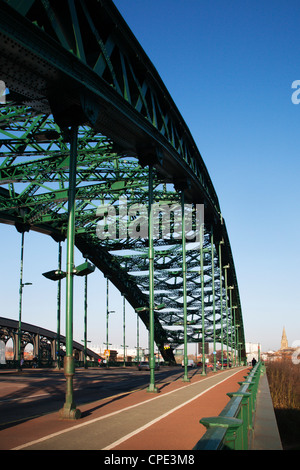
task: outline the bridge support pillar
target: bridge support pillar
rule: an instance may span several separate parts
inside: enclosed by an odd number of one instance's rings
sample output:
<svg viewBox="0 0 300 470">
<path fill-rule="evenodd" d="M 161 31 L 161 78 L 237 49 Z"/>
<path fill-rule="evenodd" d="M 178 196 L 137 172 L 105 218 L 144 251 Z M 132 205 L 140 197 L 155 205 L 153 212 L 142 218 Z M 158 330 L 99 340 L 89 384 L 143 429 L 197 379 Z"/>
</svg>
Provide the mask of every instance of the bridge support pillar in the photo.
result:
<svg viewBox="0 0 300 470">
<path fill-rule="evenodd" d="M 222 263 L 222 245 L 224 244 L 224 240 L 222 239 L 219 243 L 219 259 L 220 279 L 220 312 L 221 318 L 220 316 L 221 326 L 221 370 L 225 369 L 224 368 L 224 351 L 223 353 L 224 342 L 223 333 L 224 335 L 223 328 L 223 284 Z"/>
<path fill-rule="evenodd" d="M 228 287 L 229 291 L 229 296 L 230 314 L 230 351 L 231 365 L 233 368 L 233 356 L 234 352 L 233 347 L 233 332 L 234 328 L 233 321 L 233 314 L 232 295 L 232 291 L 234 290 L 234 286 L 230 286 Z"/>
<path fill-rule="evenodd" d="M 153 234 L 153 168 L 152 164 L 149 164 L 149 186 L 148 190 L 149 204 L 148 229 L 149 239 L 149 256 L 148 254 L 149 262 L 149 352 L 150 358 L 149 362 L 150 370 L 150 382 L 147 391 L 156 393 L 158 390 L 155 384 L 155 367 L 154 344 L 154 257 Z"/>
<path fill-rule="evenodd" d="M 225 286 L 225 296 L 226 316 L 226 337 L 227 357 L 227 368 L 229 364 L 229 332 L 228 313 L 228 288 L 227 275 L 227 271 L 229 268 L 230 267 L 229 264 L 223 267 L 224 268 Z"/>
<path fill-rule="evenodd" d="M 34 337 L 33 352 L 33 356 L 39 359 L 40 357 L 40 336 L 39 334 L 35 334 Z"/>
<path fill-rule="evenodd" d="M 50 346 L 50 351 L 51 351 L 50 353 L 52 361 L 55 362 L 56 360 L 56 339 L 55 339 L 51 341 Z"/>
<path fill-rule="evenodd" d="M 65 419 L 78 419 L 81 417 L 81 413 L 79 409 L 77 409 L 75 404 L 73 400 L 73 378 L 75 371 L 74 356 L 66 356 L 64 359 L 64 372 L 66 379 L 66 395 L 65 402 L 63 407 L 60 411 L 60 418 Z"/>
<path fill-rule="evenodd" d="M 16 361 L 18 360 L 18 333 L 16 332 L 14 332 L 12 336 L 13 344 L 13 360 Z"/>
<path fill-rule="evenodd" d="M 80 410 L 76 408 L 73 398 L 73 378 L 75 371 L 75 367 L 73 353 L 73 289 L 74 267 L 74 253 L 75 231 L 75 211 L 76 177 L 77 149 L 77 126 L 72 126 L 70 130 L 70 154 L 69 177 L 68 208 L 68 220 L 67 243 L 67 258 L 66 281 L 66 356 L 64 360 L 64 372 L 66 379 L 66 390 L 65 403 L 60 413 L 61 419 L 76 419 L 80 418 L 81 414 Z"/>
<path fill-rule="evenodd" d="M 184 318 L 184 373 L 183 382 L 191 382 L 188 376 L 188 372 L 187 368 L 188 364 L 187 339 L 187 282 L 186 251 L 186 244 L 185 221 L 185 217 L 184 196 L 184 190 L 181 191 L 181 203 L 182 225 L 182 264 L 183 286 L 183 304 L 184 312 L 183 310 Z"/>
<path fill-rule="evenodd" d="M 214 263 L 214 256 L 215 252 L 214 241 L 213 226 L 211 226 L 211 260 L 212 282 L 212 291 L 213 313 L 213 371 L 217 373 L 216 364 L 216 330 L 215 311 L 215 284 Z"/>
<path fill-rule="evenodd" d="M 21 246 L 20 277 L 19 299 L 19 315 L 18 336 L 18 370 L 21 371 L 21 337 L 22 331 L 21 333 L 22 327 L 22 304 L 23 282 L 23 267 L 24 245 L 24 231 L 22 231 L 21 234 Z"/>
<path fill-rule="evenodd" d="M 204 299 L 204 256 L 203 252 L 204 238 L 204 227 L 202 231 L 201 229 L 200 238 L 200 264 L 201 286 L 201 305 L 202 313 L 201 311 L 202 317 L 202 371 L 201 375 L 206 375 L 205 358 L 205 321 L 204 314 L 205 310 Z"/>
<path fill-rule="evenodd" d="M 60 331 L 61 309 L 61 279 L 58 280 L 57 297 L 57 334 L 55 350 L 56 368 L 60 370 Z M 58 270 L 61 271 L 62 250 L 61 241 L 59 241 L 58 248 Z"/>
</svg>

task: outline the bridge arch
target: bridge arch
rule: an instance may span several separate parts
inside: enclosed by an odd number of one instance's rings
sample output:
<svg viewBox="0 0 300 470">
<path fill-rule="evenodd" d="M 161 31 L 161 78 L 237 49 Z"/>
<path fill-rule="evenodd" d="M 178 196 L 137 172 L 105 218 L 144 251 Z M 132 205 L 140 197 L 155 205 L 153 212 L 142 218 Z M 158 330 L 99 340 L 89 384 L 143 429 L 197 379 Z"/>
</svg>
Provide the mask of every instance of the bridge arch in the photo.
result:
<svg viewBox="0 0 300 470">
<path fill-rule="evenodd" d="M 46 364 L 55 363 L 56 358 L 55 347 L 57 333 L 40 327 L 38 326 L 22 322 L 22 338 L 21 342 L 22 346 L 21 351 L 23 357 L 27 347 L 31 347 L 32 349 L 33 357 L 39 358 L 40 362 Z M 10 319 L 4 317 L 0 317 L 0 340 L 4 342 L 6 348 L 10 347 L 12 350 L 12 358 L 10 354 L 8 359 L 16 361 L 18 358 L 17 343 L 18 321 Z M 74 356 L 78 360 L 83 361 L 83 356 L 84 346 L 74 340 L 73 344 Z M 60 349 L 61 357 L 64 357 L 65 353 L 65 345 L 66 339 L 64 335 L 60 335 Z M 99 355 L 90 349 L 87 349 L 87 357 L 92 360 L 99 360 Z"/>
<path fill-rule="evenodd" d="M 0 5 L 0 38 L 4 45 L 0 59 L 2 78 L 9 90 L 1 107 L 0 222 L 15 225 L 20 233 L 32 230 L 49 235 L 58 243 L 66 238 L 70 244 L 70 262 L 66 270 L 67 280 L 71 285 L 75 271 L 70 269 L 73 245 L 112 282 L 135 310 L 151 333 L 165 360 L 174 361 L 174 348 L 183 343 L 200 342 L 203 348 L 206 342 L 220 343 L 243 356 L 245 348 L 242 312 L 237 279 L 228 233 L 216 192 L 202 157 L 186 124 L 158 73 L 111 0 L 72 1 L 60 4 L 51 0 L 46 5 L 40 1 L 20 2 L 3 0 Z M 154 239 L 153 207 L 155 203 L 177 207 L 181 218 L 181 228 L 173 221 L 167 237 Z M 190 214 L 194 237 L 190 240 L 184 227 Z M 129 224 L 136 224 L 135 234 L 142 236 L 128 237 Z M 205 218 L 198 218 L 197 211 L 202 206 Z M 147 223 L 146 233 L 140 229 L 146 217 Z M 67 327 L 72 339 L 71 320 Z M 159 233 L 164 231 L 156 220 Z M 145 217 L 142 207 L 148 211 Z"/>
</svg>

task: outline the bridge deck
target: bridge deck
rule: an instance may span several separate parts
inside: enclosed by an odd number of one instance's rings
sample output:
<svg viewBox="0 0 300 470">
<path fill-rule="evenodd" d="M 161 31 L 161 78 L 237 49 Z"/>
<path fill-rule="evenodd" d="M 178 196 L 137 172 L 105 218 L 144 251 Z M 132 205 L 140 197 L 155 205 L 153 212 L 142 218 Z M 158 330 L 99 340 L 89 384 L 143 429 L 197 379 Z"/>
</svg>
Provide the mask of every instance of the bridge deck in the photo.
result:
<svg viewBox="0 0 300 470">
<path fill-rule="evenodd" d="M 206 429 L 198 422 L 202 417 L 218 415 L 230 398 L 225 393 L 235 391 L 239 388 L 238 381 L 243 380 L 247 368 L 239 368 L 226 371 L 220 371 L 216 374 L 210 373 L 205 377 L 198 374 L 193 375 L 189 383 L 184 383 L 180 379 L 168 383 L 158 384 L 159 394 L 153 394 L 141 389 L 119 396 L 115 395 L 99 401 L 80 406 L 83 417 L 77 421 L 62 421 L 58 419 L 58 413 L 52 413 L 28 421 L 4 430 L 0 432 L 1 449 L 55 450 L 66 449 L 97 450 L 101 449 L 120 450 L 191 450 L 196 443 L 204 433 Z"/>
</svg>

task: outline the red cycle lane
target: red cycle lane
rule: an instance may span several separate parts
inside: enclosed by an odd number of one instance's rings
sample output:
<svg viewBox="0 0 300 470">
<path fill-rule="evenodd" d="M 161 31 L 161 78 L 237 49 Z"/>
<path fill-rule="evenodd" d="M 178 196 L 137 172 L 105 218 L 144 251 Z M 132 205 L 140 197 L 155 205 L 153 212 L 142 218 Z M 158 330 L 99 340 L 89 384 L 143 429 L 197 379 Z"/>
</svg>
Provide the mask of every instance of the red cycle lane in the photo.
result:
<svg viewBox="0 0 300 470">
<path fill-rule="evenodd" d="M 191 450 L 204 433 L 205 429 L 198 421 L 203 417 L 219 415 L 229 399 L 226 393 L 238 390 L 239 383 L 250 370 L 246 368 L 239 368 L 226 371 L 220 371 L 215 374 L 211 372 L 205 377 L 199 374 L 192 374 L 191 383 L 184 383 L 180 379 L 166 383 L 158 384 L 159 394 L 150 394 L 144 389 L 114 396 L 81 406 L 82 419 L 74 421 L 63 421 L 58 419 L 58 413 L 53 413 L 41 416 L 0 431 L 0 449 L 73 449 L 82 450 L 86 449 L 145 450 Z M 120 424 L 114 428 L 112 423 L 110 439 L 107 438 L 110 424 L 116 418 Z M 141 422 L 145 409 L 148 414 L 148 418 Z M 99 431 L 103 428 L 107 429 L 107 433 Z"/>
<path fill-rule="evenodd" d="M 187 403 L 164 418 L 155 423 L 116 446 L 109 448 L 116 450 L 191 450 L 206 431 L 205 427 L 199 423 L 200 419 L 204 417 L 217 416 L 227 404 L 230 399 L 226 394 L 238 390 L 240 386 L 238 382 L 243 381 L 246 374 L 247 369 L 242 369 L 234 375 L 205 392 L 200 396 Z"/>
</svg>

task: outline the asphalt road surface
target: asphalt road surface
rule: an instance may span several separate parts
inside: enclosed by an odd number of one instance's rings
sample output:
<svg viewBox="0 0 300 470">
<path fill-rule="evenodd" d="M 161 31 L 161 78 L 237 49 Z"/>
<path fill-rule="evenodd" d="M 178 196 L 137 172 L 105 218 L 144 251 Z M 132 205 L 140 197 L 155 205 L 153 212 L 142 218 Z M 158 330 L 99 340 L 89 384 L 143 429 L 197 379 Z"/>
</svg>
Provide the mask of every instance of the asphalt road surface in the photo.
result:
<svg viewBox="0 0 300 470">
<path fill-rule="evenodd" d="M 48 369 L 25 369 L 21 372 L 11 371 L 1 371 L 0 376 L 0 430 L 5 429 L 33 418 L 49 413 L 56 412 L 62 408 L 65 400 L 65 387 L 66 383 L 63 370 L 59 371 Z M 112 396 L 116 401 L 120 397 L 139 389 L 146 389 L 149 383 L 150 371 L 138 371 L 136 366 L 132 367 L 77 369 L 74 378 L 74 401 L 76 406 Z M 183 377 L 183 368 L 176 367 L 161 367 L 159 371 L 155 371 L 155 382 L 162 387 L 169 382 L 173 382 Z M 198 369 L 191 369 L 189 372 L 190 376 L 202 372 Z"/>
</svg>

